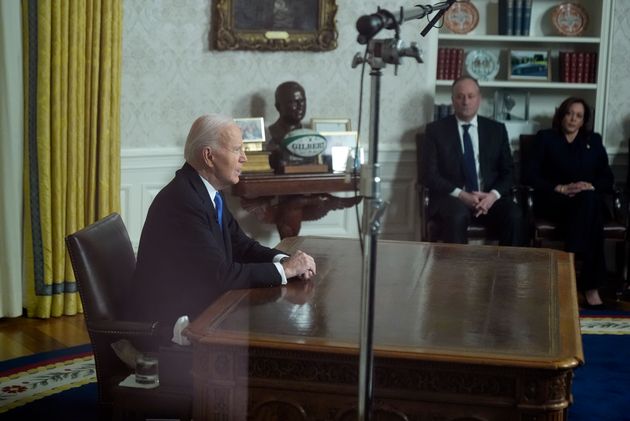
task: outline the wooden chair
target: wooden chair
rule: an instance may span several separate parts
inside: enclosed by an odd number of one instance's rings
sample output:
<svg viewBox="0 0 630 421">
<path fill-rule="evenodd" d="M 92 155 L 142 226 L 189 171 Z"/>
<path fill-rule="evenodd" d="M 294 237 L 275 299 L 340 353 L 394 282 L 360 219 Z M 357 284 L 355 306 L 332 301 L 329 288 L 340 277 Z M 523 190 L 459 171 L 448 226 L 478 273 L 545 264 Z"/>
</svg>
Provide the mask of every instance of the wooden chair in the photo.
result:
<svg viewBox="0 0 630 421">
<path fill-rule="evenodd" d="M 609 207 L 612 211 L 612 217 L 605 220 L 604 225 L 604 240 L 616 242 L 616 273 L 621 280 L 619 285 L 615 287 L 616 293 L 620 292 L 621 283 L 627 282 L 628 266 L 628 210 L 622 211 L 624 201 L 622 191 L 615 185 L 609 199 Z M 530 186 L 523 186 L 526 193 L 526 215 L 531 234 L 532 242 L 535 247 L 540 247 L 546 242 L 556 242 L 563 241 L 563 236 L 557 225 L 547 219 L 535 217 L 533 210 L 534 206 L 534 189 Z M 536 136 L 532 134 L 522 134 L 519 138 L 519 145 L 521 176 L 521 180 L 523 180 L 525 164 L 531 155 L 531 149 Z"/>
<path fill-rule="evenodd" d="M 162 334 L 159 322 L 140 322 L 127 319 L 129 307 L 135 305 L 128 298 L 136 262 L 135 255 L 126 229 L 120 215 L 114 213 L 66 237 L 66 242 L 85 315 L 85 320 L 95 358 L 100 415 L 104 420 L 113 417 L 126 418 L 143 418 L 147 416 L 191 418 L 191 391 L 184 388 L 171 388 L 161 383 L 156 389 L 137 389 L 122 387 L 117 384 L 134 371 L 126 366 L 113 351 L 111 344 L 122 339 L 127 339 L 140 351 L 160 355 Z"/>
</svg>

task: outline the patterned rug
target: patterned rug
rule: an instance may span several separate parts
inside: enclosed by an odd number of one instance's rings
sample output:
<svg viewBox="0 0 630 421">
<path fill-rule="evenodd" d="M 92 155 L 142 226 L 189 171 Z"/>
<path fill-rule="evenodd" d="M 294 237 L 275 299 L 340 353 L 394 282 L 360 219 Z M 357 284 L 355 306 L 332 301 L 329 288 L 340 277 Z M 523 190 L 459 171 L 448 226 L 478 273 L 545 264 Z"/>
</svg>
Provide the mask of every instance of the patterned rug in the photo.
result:
<svg viewBox="0 0 630 421">
<path fill-rule="evenodd" d="M 83 345 L 58 351 L 43 353 L 32 356 L 19 358 L 0 363 L 0 414 L 21 406 L 36 400 L 87 384 L 96 382 L 96 376 L 95 367 L 90 345 Z"/>
<path fill-rule="evenodd" d="M 580 325 L 582 334 L 616 335 L 626 335 L 630 334 L 630 318 L 621 316 L 611 316 L 607 317 L 580 317 Z"/>
</svg>

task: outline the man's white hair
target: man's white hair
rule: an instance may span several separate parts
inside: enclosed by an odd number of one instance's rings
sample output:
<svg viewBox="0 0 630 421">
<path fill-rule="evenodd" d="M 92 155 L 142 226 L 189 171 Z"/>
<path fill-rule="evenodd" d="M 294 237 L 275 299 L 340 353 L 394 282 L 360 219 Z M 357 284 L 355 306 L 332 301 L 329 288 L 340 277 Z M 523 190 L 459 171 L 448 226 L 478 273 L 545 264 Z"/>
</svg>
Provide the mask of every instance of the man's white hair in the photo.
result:
<svg viewBox="0 0 630 421">
<path fill-rule="evenodd" d="M 184 158 L 190 165 L 197 169 L 201 166 L 203 161 L 202 156 L 202 150 L 206 147 L 218 147 L 223 131 L 229 126 L 234 124 L 234 119 L 226 115 L 216 114 L 209 114 L 198 117 L 192 125 L 188 135 L 184 149 Z"/>
</svg>

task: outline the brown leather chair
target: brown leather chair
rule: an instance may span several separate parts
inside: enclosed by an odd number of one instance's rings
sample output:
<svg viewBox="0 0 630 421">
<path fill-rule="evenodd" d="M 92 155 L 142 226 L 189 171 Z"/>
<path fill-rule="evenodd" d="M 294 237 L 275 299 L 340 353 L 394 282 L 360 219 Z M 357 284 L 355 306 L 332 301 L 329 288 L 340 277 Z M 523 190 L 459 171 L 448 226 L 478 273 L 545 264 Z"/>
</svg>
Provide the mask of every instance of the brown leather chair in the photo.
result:
<svg viewBox="0 0 630 421">
<path fill-rule="evenodd" d="M 100 414 L 106 420 L 113 416 L 126 419 L 150 416 L 191 418 L 191 392 L 186 388 L 170 388 L 162 384 L 154 389 L 135 389 L 118 386 L 119 382 L 133 372 L 114 353 L 111 344 L 121 339 L 127 339 L 139 350 L 159 356 L 161 347 L 160 325 L 156 322 L 142 322 L 125 319 L 130 306 L 134 305 L 128 298 L 129 288 L 136 265 L 135 255 L 127 231 L 119 214 L 114 213 L 66 237 L 66 242 L 83 307 L 85 320 L 95 358 Z"/>
<path fill-rule="evenodd" d="M 418 193 L 420 206 L 421 236 L 421 241 L 434 242 L 438 241 L 440 237 L 440 227 L 438 222 L 428 217 L 429 197 L 429 188 L 422 184 L 422 171 L 421 164 L 422 144 L 424 140 L 424 134 L 419 132 L 416 136 L 417 168 L 417 181 L 416 188 Z M 473 222 L 469 226 L 467 230 L 469 240 L 480 240 L 486 242 L 498 241 L 498 239 L 489 232 L 484 225 Z M 514 186 L 512 193 L 514 202 L 518 204 L 520 195 L 518 187 Z"/>
<path fill-rule="evenodd" d="M 604 223 L 604 239 L 616 242 L 616 252 L 617 274 L 620 280 L 620 285 L 614 288 L 618 289 L 627 280 L 628 266 L 628 212 L 623 212 L 623 195 L 620 189 L 614 186 L 613 193 L 609 198 L 608 207 L 612 210 L 612 214 Z M 525 199 L 528 224 L 530 228 L 532 241 L 535 247 L 541 247 L 544 242 L 559 242 L 564 240 L 562 234 L 554 223 L 546 219 L 534 217 L 534 209 L 533 188 L 524 185 L 526 193 Z M 519 138 L 519 145 L 521 180 L 523 180 L 523 170 L 530 154 L 536 135 L 532 134 L 522 134 Z"/>
</svg>

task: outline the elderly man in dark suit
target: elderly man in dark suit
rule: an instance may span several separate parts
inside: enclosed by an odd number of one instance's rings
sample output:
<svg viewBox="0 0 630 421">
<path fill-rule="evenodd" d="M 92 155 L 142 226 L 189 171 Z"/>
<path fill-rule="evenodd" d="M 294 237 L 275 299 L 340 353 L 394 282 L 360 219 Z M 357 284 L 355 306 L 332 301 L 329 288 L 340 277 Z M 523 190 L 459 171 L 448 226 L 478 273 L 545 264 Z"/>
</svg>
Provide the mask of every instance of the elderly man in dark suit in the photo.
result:
<svg viewBox="0 0 630 421">
<path fill-rule="evenodd" d="M 455 115 L 427 124 L 421 152 L 422 181 L 430 190 L 429 217 L 438 221 L 442 240 L 449 243 L 467 243 L 467 229 L 474 217 L 497 234 L 501 245 L 525 245 L 524 225 L 522 211 L 512 200 L 511 191 L 513 184 L 513 163 L 506 129 L 503 124 L 477 115 L 481 100 L 479 84 L 474 78 L 463 76 L 452 84 L 452 102 Z"/>
<path fill-rule="evenodd" d="M 204 115 L 196 120 L 191 127 L 184 150 L 185 164 L 176 173 L 174 179 L 159 192 L 149 209 L 140 240 L 135 277 L 136 299 L 140 319 L 147 320 L 158 320 L 171 327 L 182 314 L 194 318 L 220 295 L 230 289 L 286 285 L 287 278 L 298 277 L 309 279 L 317 272 L 313 257 L 299 251 L 288 257 L 281 251 L 263 246 L 244 233 L 224 202 L 221 190 L 238 182 L 242 166 L 246 160 L 241 131 L 231 118 L 219 115 Z"/>
</svg>

